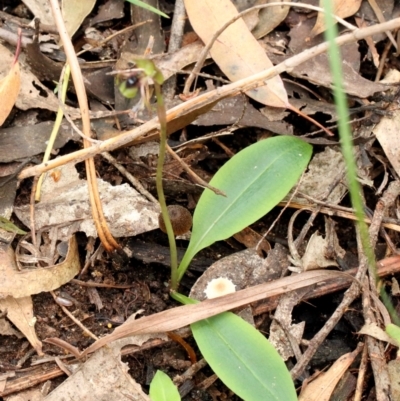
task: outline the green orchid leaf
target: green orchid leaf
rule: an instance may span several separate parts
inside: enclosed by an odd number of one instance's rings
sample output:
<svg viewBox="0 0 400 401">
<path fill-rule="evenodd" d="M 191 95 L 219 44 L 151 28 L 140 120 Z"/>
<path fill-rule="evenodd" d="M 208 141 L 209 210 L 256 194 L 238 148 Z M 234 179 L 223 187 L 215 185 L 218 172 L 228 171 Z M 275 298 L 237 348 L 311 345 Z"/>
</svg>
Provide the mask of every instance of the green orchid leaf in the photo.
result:
<svg viewBox="0 0 400 401">
<path fill-rule="evenodd" d="M 163 372 L 158 370 L 151 383 L 150 388 L 149 395 L 152 401 L 180 401 L 181 399 L 177 388 L 169 377 Z"/>
<path fill-rule="evenodd" d="M 205 189 L 194 212 L 192 234 L 188 248 L 178 269 L 178 279 L 181 279 L 194 255 L 199 251 L 217 241 L 226 239 L 250 225 L 262 217 L 281 201 L 296 183 L 309 162 L 312 151 L 312 146 L 297 138 L 288 136 L 279 136 L 260 141 L 242 150 L 220 168 L 209 184 L 225 193 L 226 197 L 217 195 L 209 189 Z"/>
<path fill-rule="evenodd" d="M 276 350 L 260 332 L 241 318 L 230 312 L 226 312 L 198 322 L 191 325 L 193 335 L 202 354 L 213 370 L 224 384 L 245 401 L 296 401 L 297 397 L 293 382 L 285 364 Z"/>
<path fill-rule="evenodd" d="M 15 225 L 10 221 L 4 217 L 0 216 L 0 228 L 1 228 L 9 232 L 13 232 L 14 233 L 23 235 L 27 233 L 26 232 L 22 230 Z"/>
<path fill-rule="evenodd" d="M 138 0 L 126 0 L 129 2 L 137 6 L 145 9 L 161 16 L 165 18 L 169 18 L 169 16 L 159 10 L 158 9 L 151 6 L 142 1 Z"/>
</svg>

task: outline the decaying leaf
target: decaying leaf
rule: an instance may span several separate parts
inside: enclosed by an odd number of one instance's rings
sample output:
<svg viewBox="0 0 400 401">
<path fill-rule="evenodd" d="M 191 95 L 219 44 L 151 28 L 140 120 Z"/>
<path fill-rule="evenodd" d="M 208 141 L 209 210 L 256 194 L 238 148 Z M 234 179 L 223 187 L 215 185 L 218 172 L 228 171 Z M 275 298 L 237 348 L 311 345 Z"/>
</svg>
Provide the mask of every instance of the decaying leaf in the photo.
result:
<svg viewBox="0 0 400 401">
<path fill-rule="evenodd" d="M 363 326 L 358 332 L 359 335 L 367 335 L 381 341 L 386 342 L 395 346 L 396 347 L 400 346 L 399 345 L 396 341 L 396 340 L 391 337 L 381 328 L 375 323 L 368 323 Z"/>
<path fill-rule="evenodd" d="M 15 104 L 18 109 L 27 110 L 33 108 L 41 108 L 53 111 L 57 111 L 59 106 L 57 96 L 40 82 L 28 69 L 22 62 L 21 65 L 21 87 Z M 0 58 L 2 61 L 0 64 L 0 78 L 5 77 L 8 72 L 9 67 L 7 67 L 13 63 L 14 56 L 4 45 L 0 44 Z M 80 115 L 80 113 L 71 107 L 65 106 L 71 115 L 71 116 L 75 117 Z"/>
<path fill-rule="evenodd" d="M 80 271 L 80 264 L 76 238 L 70 237 L 68 253 L 64 262 L 49 268 L 40 268 L 29 270 L 17 271 L 14 253 L 11 247 L 0 247 L 0 270 L 2 279 L 0 283 L 0 298 L 13 297 L 20 298 L 46 291 L 50 291 L 58 288 L 62 285 L 70 281 Z"/>
<path fill-rule="evenodd" d="M 0 81 L 0 97 L 1 101 L 0 116 L 0 125 L 2 125 L 8 116 L 12 109 L 17 99 L 20 89 L 20 74 L 19 63 L 17 60 L 12 66 L 10 70 L 6 76 Z"/>
<path fill-rule="evenodd" d="M 243 20 L 239 19 L 228 27 L 216 40 L 210 51 L 211 56 L 221 69 L 231 81 L 236 81 L 272 67 L 271 62 L 263 49 L 251 33 Z M 222 0 L 218 1 L 208 0 L 201 1 L 193 0 L 185 0 L 185 6 L 192 26 L 204 43 L 208 43 L 216 31 L 239 13 L 230 0 Z M 287 95 L 280 77 L 278 76 L 269 80 L 267 85 L 248 92 L 249 96 L 263 104 L 275 107 L 287 108 L 288 102 Z"/>
<path fill-rule="evenodd" d="M 7 313 L 7 318 L 22 332 L 39 355 L 43 355 L 42 348 L 42 344 L 36 335 L 35 328 L 36 319 L 33 314 L 33 304 L 30 296 L 19 298 L 13 298 L 11 295 L 3 299 L 0 299 L 0 310 Z"/>
<path fill-rule="evenodd" d="M 58 169 L 59 179 L 56 183 L 49 173 L 43 182 L 41 202 L 36 205 L 35 220 L 37 230 L 41 227 L 61 224 L 65 226 L 58 230 L 59 239 L 63 240 L 69 237 L 73 232 L 82 231 L 89 236 L 97 237 L 97 233 L 93 221 L 90 207 L 88 187 L 86 180 L 81 180 L 75 166 L 71 164 Z M 108 221 L 112 235 L 116 237 L 137 235 L 137 234 L 158 228 L 158 206 L 147 200 L 127 184 L 114 186 L 98 178 L 98 185 L 105 216 Z M 29 205 L 15 208 L 15 214 L 29 227 Z M 68 221 L 71 225 L 65 225 Z"/>
<path fill-rule="evenodd" d="M 327 259 L 325 255 L 327 250 L 328 245 L 327 240 L 317 233 L 314 233 L 311 237 L 307 245 L 306 251 L 302 259 L 302 262 L 304 271 L 327 267 L 332 266 L 337 266 L 337 262 L 332 259 Z"/>
<path fill-rule="evenodd" d="M 329 192 L 329 189 L 334 181 L 341 172 L 344 172 L 345 166 L 341 152 L 331 147 L 325 147 L 324 151 L 314 155 L 308 167 L 308 171 L 305 173 L 300 182 L 297 190 L 299 194 L 303 193 L 315 199 L 325 201 L 333 204 L 337 204 L 342 200 L 347 191 L 346 185 L 339 183 L 333 190 Z M 295 202 L 306 204 L 309 201 L 305 200 L 301 195 L 293 198 Z M 285 199 L 289 199 L 290 195 L 289 196 Z"/>
<path fill-rule="evenodd" d="M 340 357 L 331 367 L 327 372 L 320 375 L 313 381 L 305 387 L 304 391 L 302 391 L 299 397 L 299 401 L 329 401 L 336 386 L 340 379 L 353 362 L 362 349 L 359 345 L 355 350 Z"/>
<path fill-rule="evenodd" d="M 290 6 L 277 5 L 279 6 L 268 7 L 264 9 L 260 9 L 258 15 L 258 22 L 252 31 L 252 34 L 257 38 L 261 38 L 266 35 L 278 26 L 286 17 L 290 9 Z M 267 0 L 262 3 L 268 3 L 275 2 L 275 0 Z M 256 3 L 259 4 L 259 2 Z"/>
<path fill-rule="evenodd" d="M 68 34 L 72 37 L 74 33 L 78 30 L 84 20 L 89 14 L 92 10 L 97 0 L 62 0 L 62 13 Z"/>
<path fill-rule="evenodd" d="M 344 19 L 345 18 L 352 16 L 357 12 L 360 7 L 362 0 L 333 0 L 332 3 L 333 14 Z M 317 19 L 316 23 L 311 32 L 311 36 L 313 37 L 326 30 L 324 13 L 319 13 Z M 323 7 L 323 3 L 324 2 L 320 1 L 320 7 Z"/>
<path fill-rule="evenodd" d="M 388 87 L 378 82 L 374 82 L 366 79 L 359 74 L 360 62 L 359 48 L 357 43 L 348 43 L 340 47 L 342 60 L 343 78 L 343 85 L 346 93 L 362 98 L 366 98 L 379 91 L 386 91 Z M 310 34 L 313 23 L 313 19 L 299 16 L 301 20 L 292 28 L 289 34 L 291 39 L 286 52 L 284 56 L 269 54 L 270 58 L 274 63 L 278 63 L 296 54 L 302 53 L 306 49 L 320 44 L 324 42 L 323 34 L 310 39 Z M 288 71 L 289 74 L 298 78 L 304 79 L 313 84 L 320 85 L 331 88 L 332 84 L 328 55 L 325 53 L 316 56 Z"/>
</svg>

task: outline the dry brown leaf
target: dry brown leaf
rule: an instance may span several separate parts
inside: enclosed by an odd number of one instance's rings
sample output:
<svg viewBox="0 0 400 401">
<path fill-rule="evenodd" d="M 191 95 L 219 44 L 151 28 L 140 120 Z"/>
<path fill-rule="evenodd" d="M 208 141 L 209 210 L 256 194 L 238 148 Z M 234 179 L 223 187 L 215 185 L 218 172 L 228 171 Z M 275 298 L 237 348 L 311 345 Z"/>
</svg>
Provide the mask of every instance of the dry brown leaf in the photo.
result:
<svg viewBox="0 0 400 401">
<path fill-rule="evenodd" d="M 49 173 L 43 182 L 41 202 L 36 205 L 35 212 L 35 218 L 36 230 L 45 226 L 64 225 L 57 231 L 58 239 L 63 240 L 76 231 L 83 231 L 89 236 L 97 237 L 97 232 L 93 220 L 90 205 L 87 181 L 81 179 L 73 163 L 57 169 L 59 180 L 55 181 Z M 116 237 L 131 236 L 158 228 L 158 206 L 146 199 L 133 188 L 126 184 L 114 186 L 103 180 L 98 179 L 98 185 L 102 200 L 105 216 L 109 222 L 112 235 Z M 29 205 L 24 205 L 13 210 L 26 225 L 30 227 Z"/>
<path fill-rule="evenodd" d="M 360 7 L 362 0 L 334 0 L 332 2 L 333 14 L 344 19 L 353 15 L 357 12 Z M 325 20 L 324 13 L 319 12 L 316 22 L 311 32 L 311 38 L 325 31 L 326 27 L 325 26 Z M 323 8 L 323 1 L 320 1 L 320 7 Z"/>
<path fill-rule="evenodd" d="M 57 111 L 59 106 L 58 99 L 54 93 L 41 83 L 39 79 L 29 71 L 25 64 L 21 62 L 21 87 L 16 102 L 16 107 L 22 110 L 27 110 L 33 108 L 40 108 L 53 111 Z M 14 55 L 4 46 L 0 42 L 0 78 L 5 77 L 8 72 L 8 65 L 11 65 L 14 59 Z M 80 117 L 80 111 L 69 106 L 65 106 L 72 118 Z"/>
<path fill-rule="evenodd" d="M 62 13 L 65 24 L 68 34 L 72 37 L 73 35 L 78 29 L 84 20 L 89 14 L 92 10 L 97 0 L 62 0 Z"/>
<path fill-rule="evenodd" d="M 2 278 L 0 285 L 0 298 L 5 298 L 9 296 L 20 298 L 46 291 L 50 291 L 58 288 L 62 285 L 70 281 L 75 275 L 79 273 L 80 265 L 77 243 L 75 237 L 70 238 L 68 252 L 65 261 L 52 267 L 29 270 L 18 271 L 16 267 L 14 252 L 10 246 L 6 249 L 0 247 L 0 274 Z"/>
<path fill-rule="evenodd" d="M 239 19 L 228 27 L 218 38 L 213 45 L 210 51 L 211 56 L 228 78 L 232 81 L 236 81 L 272 67 L 272 64 L 265 52 L 251 33 L 243 20 Z M 204 43 L 208 43 L 216 31 L 238 14 L 237 10 L 230 0 L 205 0 L 201 1 L 195 0 L 185 0 L 185 6 L 192 26 Z M 261 103 L 269 106 L 286 108 L 288 104 L 287 95 L 280 77 L 277 76 L 267 81 L 268 85 L 246 92 L 246 94 Z"/>
<path fill-rule="evenodd" d="M 391 337 L 382 329 L 376 324 L 378 323 L 367 323 L 369 324 L 364 324 L 364 326 L 359 330 L 358 335 L 367 335 L 372 337 L 378 340 L 389 343 L 397 347 L 400 345 L 396 341 L 396 340 Z"/>
<path fill-rule="evenodd" d="M 30 296 L 19 298 L 14 298 L 8 295 L 8 297 L 0 300 L 0 310 L 3 312 L 7 311 L 7 318 L 22 332 L 39 355 L 43 355 L 41 341 L 37 338 L 34 326 L 35 326 L 36 320 L 33 314 L 33 304 Z"/>
<path fill-rule="evenodd" d="M 20 74 L 19 63 L 20 62 L 16 61 L 9 72 L 0 82 L 0 97 L 1 101 L 0 116 L 0 126 L 2 125 L 8 116 L 12 109 L 17 99 L 21 84 L 20 79 Z"/>
<path fill-rule="evenodd" d="M 359 346 L 352 352 L 341 356 L 331 367 L 326 373 L 323 373 L 316 379 L 305 387 L 304 391 L 302 391 L 298 399 L 300 401 L 329 401 L 336 386 L 340 379 L 363 348 Z"/>
<path fill-rule="evenodd" d="M 258 17 L 259 21 L 255 27 L 252 31 L 252 34 L 258 39 L 263 37 L 275 29 L 286 17 L 290 9 L 290 6 L 274 6 L 272 7 L 268 7 L 264 9 L 259 10 Z M 264 2 L 257 2 L 257 4 L 262 4 L 267 3 L 276 2 L 276 0 L 268 0 Z"/>
</svg>

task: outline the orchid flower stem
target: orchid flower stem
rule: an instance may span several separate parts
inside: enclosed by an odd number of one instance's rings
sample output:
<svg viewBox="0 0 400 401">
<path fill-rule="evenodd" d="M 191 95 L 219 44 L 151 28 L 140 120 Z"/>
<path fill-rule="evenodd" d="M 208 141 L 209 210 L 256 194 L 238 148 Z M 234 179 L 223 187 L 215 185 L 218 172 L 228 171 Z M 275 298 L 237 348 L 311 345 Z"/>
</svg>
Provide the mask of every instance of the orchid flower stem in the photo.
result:
<svg viewBox="0 0 400 401">
<path fill-rule="evenodd" d="M 156 183 L 157 193 L 163 219 L 164 220 L 169 242 L 171 263 L 171 289 L 176 290 L 179 283 L 178 280 L 178 272 L 177 268 L 178 264 L 177 257 L 177 251 L 174 233 L 167 208 L 163 187 L 162 179 L 163 173 L 163 168 L 165 157 L 167 137 L 166 122 L 166 113 L 164 101 L 161 91 L 160 85 L 156 82 L 154 82 L 155 93 L 157 104 L 157 110 L 160 126 L 160 140 L 158 164 L 157 166 Z"/>
</svg>

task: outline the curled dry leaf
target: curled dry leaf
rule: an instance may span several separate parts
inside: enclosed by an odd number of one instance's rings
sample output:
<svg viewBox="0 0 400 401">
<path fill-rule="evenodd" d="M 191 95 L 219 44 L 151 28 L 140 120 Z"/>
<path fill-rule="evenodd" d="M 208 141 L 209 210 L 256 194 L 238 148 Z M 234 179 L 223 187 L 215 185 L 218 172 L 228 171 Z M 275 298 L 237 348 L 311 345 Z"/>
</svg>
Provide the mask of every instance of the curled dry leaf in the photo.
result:
<svg viewBox="0 0 400 401">
<path fill-rule="evenodd" d="M 362 344 L 360 345 L 352 352 L 341 356 L 331 367 L 326 373 L 319 375 L 317 379 L 310 383 L 300 395 L 299 401 L 329 401 L 337 384 L 346 371 L 360 352 L 362 348 Z"/>
<path fill-rule="evenodd" d="M 2 125 L 10 113 L 17 99 L 20 88 L 20 73 L 19 64 L 17 60 L 13 65 L 11 69 L 8 73 L 0 82 L 0 97 L 2 105 L 0 109 L 0 125 Z"/>
<path fill-rule="evenodd" d="M 267 69 L 273 66 L 265 52 L 252 34 L 243 20 L 239 19 L 228 27 L 218 38 L 214 43 L 210 51 L 211 56 L 221 69 L 231 81 L 236 81 Z M 204 43 L 209 43 L 216 31 L 239 13 L 230 0 L 221 0 L 217 1 L 209 0 L 198 1 L 194 0 L 185 0 L 185 6 L 192 26 Z M 287 94 L 280 77 L 276 76 L 268 81 L 268 85 L 246 92 L 246 94 L 261 103 L 269 106 L 286 108 L 288 104 Z"/>
</svg>

